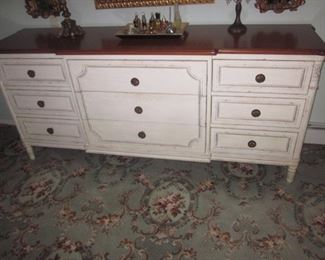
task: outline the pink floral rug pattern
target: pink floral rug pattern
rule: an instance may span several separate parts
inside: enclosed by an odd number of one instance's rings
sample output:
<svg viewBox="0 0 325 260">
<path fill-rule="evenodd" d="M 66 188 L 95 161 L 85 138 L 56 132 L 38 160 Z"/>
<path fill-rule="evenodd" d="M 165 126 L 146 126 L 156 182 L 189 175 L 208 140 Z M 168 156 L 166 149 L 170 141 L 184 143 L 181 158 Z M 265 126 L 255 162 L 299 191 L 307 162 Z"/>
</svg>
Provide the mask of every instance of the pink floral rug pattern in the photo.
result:
<svg viewBox="0 0 325 260">
<path fill-rule="evenodd" d="M 279 167 L 227 162 L 198 163 L 89 154 L 82 151 L 45 148 L 36 148 L 36 161 L 29 160 L 14 128 L 3 126 L 0 130 L 0 259 L 122 259 L 126 260 L 149 259 L 157 260 L 178 259 L 196 259 L 200 260 L 225 259 L 325 259 L 325 147 L 317 145 L 305 145 L 296 180 L 291 186 L 285 182 L 285 168 Z"/>
</svg>

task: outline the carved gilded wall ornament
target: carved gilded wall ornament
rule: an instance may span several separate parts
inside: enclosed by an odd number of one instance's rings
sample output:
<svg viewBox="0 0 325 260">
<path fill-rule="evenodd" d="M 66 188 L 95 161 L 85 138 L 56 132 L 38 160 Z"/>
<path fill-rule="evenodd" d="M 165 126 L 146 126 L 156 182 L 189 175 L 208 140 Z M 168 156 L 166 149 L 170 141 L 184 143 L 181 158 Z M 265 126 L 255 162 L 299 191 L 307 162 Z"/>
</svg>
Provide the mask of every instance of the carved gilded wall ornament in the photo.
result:
<svg viewBox="0 0 325 260">
<path fill-rule="evenodd" d="M 270 10 L 272 10 L 276 13 L 281 13 L 286 10 L 294 11 L 297 10 L 298 7 L 304 4 L 305 4 L 305 0 L 256 0 L 255 7 L 259 9 L 261 13 L 266 12 Z"/>
<path fill-rule="evenodd" d="M 36 18 L 40 16 L 44 18 L 47 18 L 51 15 L 55 16 L 59 16 L 63 9 L 65 4 L 66 4 L 65 1 L 55 0 L 25 0 L 25 6 L 28 14 L 32 16 L 34 18 Z"/>
<path fill-rule="evenodd" d="M 199 4 L 212 3 L 215 1 L 213 0 L 162 0 L 95 0 L 95 3 L 96 9 L 120 8 L 137 7 L 157 6 L 170 5 L 174 5 L 176 2 L 180 4 Z"/>
<path fill-rule="evenodd" d="M 214 0 L 94 0 L 95 2 L 96 9 L 122 8 L 135 7 L 158 6 L 169 5 L 173 5 L 177 2 L 180 4 L 197 4 L 214 3 Z M 265 12 L 269 10 L 273 10 L 274 12 L 279 13 L 283 12 L 284 10 L 288 10 L 292 11 L 297 9 L 297 8 L 305 3 L 305 0 L 256 0 L 255 6 L 261 12 Z M 241 2 L 241 0 L 226 0 L 228 4 L 232 1 L 237 2 Z"/>
<path fill-rule="evenodd" d="M 34 18 L 38 18 L 40 16 L 43 18 L 47 18 L 52 15 L 53 16 L 63 16 L 64 20 L 61 22 L 62 28 L 59 33 L 57 37 L 69 37 L 73 38 L 76 36 L 82 36 L 84 33 L 83 29 L 77 25 L 76 21 L 70 18 L 71 14 L 67 6 L 66 0 L 25 0 L 25 4 L 26 12 Z"/>
</svg>

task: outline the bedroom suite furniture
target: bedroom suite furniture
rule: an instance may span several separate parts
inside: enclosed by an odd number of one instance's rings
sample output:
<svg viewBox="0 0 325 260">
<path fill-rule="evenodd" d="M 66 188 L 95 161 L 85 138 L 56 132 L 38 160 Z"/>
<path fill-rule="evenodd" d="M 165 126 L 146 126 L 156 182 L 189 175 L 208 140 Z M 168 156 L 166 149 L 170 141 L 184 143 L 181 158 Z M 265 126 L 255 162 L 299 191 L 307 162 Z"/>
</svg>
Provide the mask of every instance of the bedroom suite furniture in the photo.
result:
<svg viewBox="0 0 325 260">
<path fill-rule="evenodd" d="M 119 27 L 87 27 L 83 37 L 72 39 L 56 38 L 56 29 L 24 29 L 0 41 L 0 59 L 1 87 L 23 142 L 31 159 L 34 159 L 33 146 L 55 147 L 83 149 L 87 152 L 205 162 L 220 160 L 288 166 L 287 182 L 293 181 L 299 161 L 302 147 L 318 84 L 325 51 L 325 45 L 310 25 L 248 25 L 246 34 L 233 36 L 227 32 L 228 25 L 194 25 L 189 27 L 185 39 L 120 39 L 114 36 Z"/>
</svg>

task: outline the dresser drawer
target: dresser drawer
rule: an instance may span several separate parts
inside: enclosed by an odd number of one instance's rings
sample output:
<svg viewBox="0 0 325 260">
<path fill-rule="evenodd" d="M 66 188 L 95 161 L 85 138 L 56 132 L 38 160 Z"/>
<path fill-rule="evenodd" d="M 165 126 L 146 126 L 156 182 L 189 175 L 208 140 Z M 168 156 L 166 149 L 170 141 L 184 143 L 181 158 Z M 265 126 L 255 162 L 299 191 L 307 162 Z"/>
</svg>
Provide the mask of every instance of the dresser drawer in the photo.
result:
<svg viewBox="0 0 325 260">
<path fill-rule="evenodd" d="M 60 143 L 83 143 L 81 125 L 80 127 L 79 121 L 69 120 L 48 119 L 24 118 L 18 118 L 18 123 L 20 127 L 25 138 L 32 141 L 38 141 L 51 143 L 55 142 Z"/>
<path fill-rule="evenodd" d="M 90 140 L 89 143 L 93 145 L 91 139 L 97 144 L 104 145 L 111 142 L 130 143 L 147 144 L 151 145 L 191 147 L 192 143 L 204 139 L 199 126 L 192 126 L 172 124 L 144 123 L 139 123 L 116 121 L 89 120 L 86 124 L 88 126 L 87 133 Z"/>
<path fill-rule="evenodd" d="M 247 125 L 283 127 L 291 127 L 298 128 L 301 122 L 306 101 L 303 99 L 285 99 L 263 98 L 232 97 L 214 96 L 212 99 L 212 124 L 220 124 Z"/>
<path fill-rule="evenodd" d="M 67 78 L 66 73 L 61 60 L 57 59 L 6 59 L 4 60 L 0 60 L 1 68 L 3 76 L 4 85 L 54 85 L 58 86 L 67 84 Z"/>
<path fill-rule="evenodd" d="M 207 61 L 152 61 L 140 60 L 136 61 L 124 60 L 99 60 L 95 61 L 89 60 L 71 60 L 69 64 L 73 80 L 78 91 L 95 91 L 118 92 L 147 93 L 162 93 L 206 95 L 207 77 Z"/>
<path fill-rule="evenodd" d="M 274 93 L 303 94 L 307 93 L 312 72 L 313 66 L 313 62 L 292 61 L 271 61 L 243 60 L 214 60 L 213 65 L 213 91 L 228 91 L 251 92 Z"/>
<path fill-rule="evenodd" d="M 53 116 L 77 117 L 77 115 L 73 97 L 72 92 L 36 91 L 10 90 L 6 90 L 11 106 L 15 112 L 18 116 L 25 115 L 29 115 L 42 116 L 40 115 Z"/>
<path fill-rule="evenodd" d="M 85 112 L 85 116 L 89 119 L 121 121 L 147 122 L 168 123 L 198 125 L 201 118 L 201 125 L 203 125 L 205 121 L 205 114 L 206 98 L 193 95 L 177 95 L 155 94 L 138 94 L 116 93 L 90 92 L 83 92 L 81 98 Z"/>
<path fill-rule="evenodd" d="M 242 130 L 215 128 L 211 129 L 211 151 L 213 155 L 212 157 L 220 156 L 225 157 L 231 157 L 248 158 L 270 160 L 284 160 L 292 158 L 297 137 L 297 133 L 263 131 Z"/>
</svg>

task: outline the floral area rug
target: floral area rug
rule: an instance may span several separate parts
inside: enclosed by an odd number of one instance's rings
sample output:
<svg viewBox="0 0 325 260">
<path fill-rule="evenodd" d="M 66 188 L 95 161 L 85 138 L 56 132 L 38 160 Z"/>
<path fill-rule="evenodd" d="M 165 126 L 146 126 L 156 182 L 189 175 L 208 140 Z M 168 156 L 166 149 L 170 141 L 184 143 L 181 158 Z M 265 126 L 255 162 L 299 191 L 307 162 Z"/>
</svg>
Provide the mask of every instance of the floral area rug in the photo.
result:
<svg viewBox="0 0 325 260">
<path fill-rule="evenodd" d="M 307 145 L 303 149 L 302 159 L 295 182 L 290 185 L 286 183 L 286 169 L 282 167 L 225 162 L 198 163 L 89 154 L 83 151 L 45 148 L 36 148 L 36 161 L 29 160 L 14 127 L 1 126 L 0 134 L 0 259 L 130 259 L 134 260 L 141 259 L 163 260 L 172 259 L 196 259 L 201 260 L 224 259 L 325 259 L 325 146 Z"/>
</svg>

